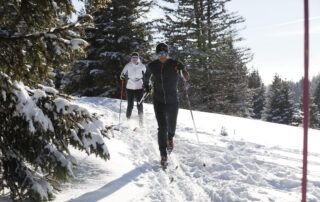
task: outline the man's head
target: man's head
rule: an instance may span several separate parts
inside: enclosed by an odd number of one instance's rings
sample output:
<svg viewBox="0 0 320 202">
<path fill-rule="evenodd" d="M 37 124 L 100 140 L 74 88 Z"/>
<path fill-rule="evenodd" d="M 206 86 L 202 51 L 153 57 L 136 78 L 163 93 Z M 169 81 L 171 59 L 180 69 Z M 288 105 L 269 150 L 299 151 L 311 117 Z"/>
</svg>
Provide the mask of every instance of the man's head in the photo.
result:
<svg viewBox="0 0 320 202">
<path fill-rule="evenodd" d="M 156 48 L 156 53 L 158 57 L 161 62 L 165 62 L 168 58 L 169 54 L 169 49 L 167 44 L 163 43 L 159 43 Z"/>
<path fill-rule="evenodd" d="M 139 54 L 137 52 L 133 52 L 131 55 L 131 62 L 137 64 L 139 61 Z"/>
</svg>

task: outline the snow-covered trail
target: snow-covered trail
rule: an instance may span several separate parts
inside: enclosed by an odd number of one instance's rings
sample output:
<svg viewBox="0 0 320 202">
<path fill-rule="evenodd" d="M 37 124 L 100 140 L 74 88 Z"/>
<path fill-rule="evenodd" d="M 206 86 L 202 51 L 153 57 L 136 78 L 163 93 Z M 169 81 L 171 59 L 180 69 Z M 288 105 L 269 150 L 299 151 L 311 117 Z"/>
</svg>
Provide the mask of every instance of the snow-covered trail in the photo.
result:
<svg viewBox="0 0 320 202">
<path fill-rule="evenodd" d="M 260 144 L 255 141 L 247 141 L 246 136 L 250 131 L 249 126 L 247 131 L 235 126 L 246 120 L 219 115 L 214 115 L 195 113 L 199 134 L 200 144 L 198 144 L 189 119 L 189 111 L 180 109 L 175 140 L 175 148 L 170 157 L 171 166 L 165 174 L 159 166 L 159 153 L 157 143 L 157 125 L 154 117 L 152 105 L 145 104 L 144 123 L 145 128 L 134 130 L 138 123 L 135 119 L 137 112 L 133 111 L 133 117 L 131 121 L 123 123 L 119 131 L 114 131 L 114 138 L 106 141 L 111 154 L 111 160 L 107 162 L 75 151 L 74 154 L 79 161 L 79 165 L 76 172 L 76 179 L 64 185 L 62 192 L 58 193 L 55 201 L 179 201 L 211 201 L 218 202 L 247 201 L 300 201 L 301 167 L 301 151 L 294 146 L 284 147 L 275 143 Z M 118 118 L 119 102 L 115 100 L 102 98 L 81 98 L 76 102 L 86 107 L 91 111 L 101 115 L 106 124 L 117 124 Z M 320 151 L 309 154 L 309 180 L 308 195 L 309 201 L 320 201 Z M 282 125 L 273 124 L 269 132 L 260 127 L 262 133 L 270 133 L 270 138 L 274 138 L 274 133 L 284 130 Z M 221 125 L 227 130 L 228 136 L 220 135 Z M 260 122 L 249 120 L 253 124 L 263 124 Z M 174 176 L 174 181 L 170 183 L 169 177 Z M 228 121 L 236 121 L 228 126 Z M 241 135 L 242 130 L 247 133 Z M 209 125 L 203 123 L 210 121 Z M 276 138 L 274 142 L 280 142 Z"/>
</svg>

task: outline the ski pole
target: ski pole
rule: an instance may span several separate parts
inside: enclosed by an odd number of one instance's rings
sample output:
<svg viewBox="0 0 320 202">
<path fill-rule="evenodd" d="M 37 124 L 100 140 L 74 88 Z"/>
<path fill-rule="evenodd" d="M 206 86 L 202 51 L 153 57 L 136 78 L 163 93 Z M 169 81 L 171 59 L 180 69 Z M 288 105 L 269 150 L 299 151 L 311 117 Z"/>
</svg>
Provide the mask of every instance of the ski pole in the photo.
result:
<svg viewBox="0 0 320 202">
<path fill-rule="evenodd" d="M 145 99 L 149 94 L 150 93 L 146 92 L 143 94 L 143 96 L 138 103 L 139 106 Z"/>
<path fill-rule="evenodd" d="M 191 104 L 187 90 L 187 86 L 186 81 L 181 70 L 180 71 L 180 72 L 183 82 L 184 89 L 186 96 L 189 109 L 192 119 L 193 123 L 194 129 L 196 136 L 198 144 L 199 146 L 200 144 L 199 137 L 198 135 L 196 126 L 192 110 L 191 105 Z M 206 165 L 204 162 L 203 164 L 204 168 Z"/>
<path fill-rule="evenodd" d="M 187 90 L 186 80 L 185 80 L 183 76 L 182 71 L 180 71 L 181 76 L 184 82 L 183 81 L 184 85 L 183 84 L 184 88 L 184 89 L 186 96 L 189 109 L 192 119 L 195 132 L 197 139 L 198 144 L 200 143 L 198 135 L 196 126 L 193 114 L 191 107 L 191 104 Z"/>
<path fill-rule="evenodd" d="M 120 123 L 121 112 L 122 104 L 123 92 L 124 84 L 124 80 L 121 81 L 121 85 L 120 100 L 120 104 L 119 119 L 119 125 Z"/>
</svg>

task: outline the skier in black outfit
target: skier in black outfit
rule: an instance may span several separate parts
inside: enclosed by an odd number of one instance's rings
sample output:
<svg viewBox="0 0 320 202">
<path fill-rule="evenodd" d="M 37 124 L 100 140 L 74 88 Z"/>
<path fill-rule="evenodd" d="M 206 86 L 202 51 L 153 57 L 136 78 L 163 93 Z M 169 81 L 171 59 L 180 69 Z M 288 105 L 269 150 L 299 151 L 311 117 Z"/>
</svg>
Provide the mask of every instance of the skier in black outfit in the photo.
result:
<svg viewBox="0 0 320 202">
<path fill-rule="evenodd" d="M 151 88 L 149 81 L 152 74 L 153 89 L 154 88 L 153 100 L 154 110 L 158 125 L 158 141 L 161 158 L 161 165 L 167 165 L 167 149 L 169 153 L 173 150 L 174 145 L 173 142 L 173 138 L 175 134 L 178 111 L 179 107 L 179 103 L 177 89 L 179 76 L 186 80 L 189 80 L 189 75 L 182 63 L 176 60 L 169 58 L 169 51 L 168 46 L 164 43 L 159 43 L 156 48 L 156 53 L 159 59 L 155 60 L 148 64 L 146 72 L 144 78 L 144 88 L 146 92 L 150 92 Z"/>
</svg>

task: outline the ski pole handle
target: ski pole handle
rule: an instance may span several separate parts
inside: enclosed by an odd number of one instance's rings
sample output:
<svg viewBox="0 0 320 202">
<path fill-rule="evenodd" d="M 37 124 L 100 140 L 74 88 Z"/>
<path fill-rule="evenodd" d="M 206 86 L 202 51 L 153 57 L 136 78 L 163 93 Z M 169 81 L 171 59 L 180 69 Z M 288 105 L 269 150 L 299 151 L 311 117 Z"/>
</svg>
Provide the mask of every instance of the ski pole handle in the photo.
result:
<svg viewBox="0 0 320 202">
<path fill-rule="evenodd" d="M 123 92 L 124 84 L 124 80 L 121 80 L 121 87 L 120 98 L 122 101 L 123 97 Z"/>
</svg>

